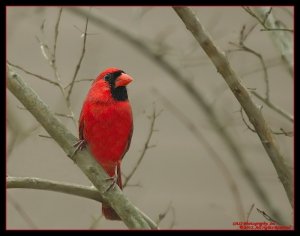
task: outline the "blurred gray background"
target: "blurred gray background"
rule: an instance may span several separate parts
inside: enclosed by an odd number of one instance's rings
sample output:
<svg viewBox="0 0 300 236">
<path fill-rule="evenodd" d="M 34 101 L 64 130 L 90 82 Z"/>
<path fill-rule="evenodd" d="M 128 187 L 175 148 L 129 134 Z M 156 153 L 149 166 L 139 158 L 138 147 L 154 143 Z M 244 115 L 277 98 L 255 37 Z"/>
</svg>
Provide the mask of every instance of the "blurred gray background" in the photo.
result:
<svg viewBox="0 0 300 236">
<path fill-rule="evenodd" d="M 77 79 L 94 78 L 107 67 L 118 67 L 133 77 L 135 81 L 128 86 L 129 98 L 132 104 L 134 119 L 134 131 L 130 149 L 123 160 L 122 171 L 127 176 L 134 166 L 144 146 L 150 127 L 150 121 L 146 116 L 151 115 L 154 103 L 157 110 L 164 110 L 156 120 L 155 128 L 159 132 L 154 132 L 150 143 L 157 146 L 148 150 L 139 168 L 124 191 L 132 202 L 154 220 L 171 206 L 165 217 L 158 225 L 162 228 L 191 229 L 236 229 L 232 222 L 241 221 L 237 208 L 237 204 L 229 185 L 220 168 L 207 152 L 206 146 L 199 142 L 178 117 L 153 89 L 166 98 L 182 112 L 197 128 L 218 154 L 235 180 L 241 196 L 242 210 L 246 215 L 253 203 L 255 207 L 248 220 L 261 222 L 266 220 L 255 208 L 268 212 L 246 180 L 225 144 L 209 121 L 206 115 L 180 85 L 163 69 L 121 38 L 91 22 L 89 22 L 86 51 Z M 240 106 L 220 75 L 171 7 L 92 7 L 90 14 L 103 17 L 113 21 L 127 31 L 134 33 L 155 50 L 157 50 L 188 79 L 207 100 L 222 122 L 224 129 L 229 132 L 246 158 L 246 163 L 252 170 L 273 204 L 286 220 L 292 224 L 293 212 L 273 166 L 257 135 L 248 129 L 243 122 L 239 111 Z M 53 140 L 39 136 L 48 134 L 12 94 L 7 90 L 7 143 L 8 147 L 7 164 L 7 175 L 12 176 L 29 176 L 80 184 L 90 185 L 89 181 Z M 7 189 L 7 229 L 29 229 L 35 227 L 41 229 L 90 229 L 101 213 L 101 204 L 88 199 L 47 191 L 20 189 Z M 36 36 L 53 48 L 55 25 L 59 11 L 58 7 L 7 7 L 7 59 L 12 63 L 20 66 L 29 71 L 55 80 L 52 68 L 43 56 Z M 263 26 L 257 25 L 250 34 L 245 44 L 263 56 L 268 69 L 271 101 L 293 115 L 293 82 L 267 32 L 261 30 Z M 242 27 L 251 28 L 257 21 L 240 7 L 193 7 L 202 24 L 208 31 L 217 45 L 224 51 L 237 48 L 228 42 L 238 43 Z M 65 6 L 61 17 L 57 47 L 57 65 L 64 86 L 70 82 L 81 53 L 85 18 L 74 14 Z M 236 52 L 229 55 L 230 62 L 246 87 L 252 88 L 264 96 L 265 87 L 262 67 L 257 57 L 245 52 Z M 58 88 L 16 69 L 16 70 L 50 107 L 53 112 L 68 114 L 66 105 Z M 258 100 L 253 98 L 258 105 L 263 105 L 263 114 L 271 127 L 275 132 L 282 128 L 286 131 L 293 131 L 293 125 Z M 72 93 L 71 102 L 76 119 L 78 119 L 83 101 L 92 82 L 82 82 L 76 84 Z M 293 137 L 276 135 L 282 153 L 291 167 L 293 162 Z M 289 28 L 293 29 L 293 7 L 274 7 L 272 13 Z M 127 229 L 123 222 L 113 222 L 102 219 L 93 227 Z M 77 136 L 77 129 L 71 120 L 63 117 L 57 117 Z"/>
</svg>

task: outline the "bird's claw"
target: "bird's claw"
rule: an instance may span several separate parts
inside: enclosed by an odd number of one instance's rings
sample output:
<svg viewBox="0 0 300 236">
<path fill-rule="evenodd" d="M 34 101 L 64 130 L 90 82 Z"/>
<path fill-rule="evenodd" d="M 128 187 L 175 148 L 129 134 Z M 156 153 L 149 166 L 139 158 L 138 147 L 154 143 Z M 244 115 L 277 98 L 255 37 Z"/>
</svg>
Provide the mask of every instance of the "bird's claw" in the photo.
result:
<svg viewBox="0 0 300 236">
<path fill-rule="evenodd" d="M 78 140 L 75 144 L 74 142 L 73 147 L 75 147 L 76 148 L 70 157 L 74 162 L 75 164 L 76 162 L 76 158 L 74 158 L 75 154 L 79 151 L 77 150 L 81 151 L 85 148 L 87 143 L 86 144 L 86 140 L 82 139 Z"/>
<path fill-rule="evenodd" d="M 116 166 L 115 171 L 115 172 L 114 176 L 106 178 L 105 180 L 107 181 L 111 181 L 110 185 L 109 186 L 105 191 L 106 192 L 110 190 L 110 189 L 114 190 L 115 187 L 117 182 L 118 177 L 117 168 Z"/>
</svg>

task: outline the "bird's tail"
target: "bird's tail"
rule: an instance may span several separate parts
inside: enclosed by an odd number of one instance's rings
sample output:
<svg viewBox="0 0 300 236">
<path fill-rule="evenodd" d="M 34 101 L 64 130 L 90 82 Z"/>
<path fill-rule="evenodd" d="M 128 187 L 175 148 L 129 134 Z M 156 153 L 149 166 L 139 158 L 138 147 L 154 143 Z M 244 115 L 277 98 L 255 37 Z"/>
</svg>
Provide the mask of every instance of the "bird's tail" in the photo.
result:
<svg viewBox="0 0 300 236">
<path fill-rule="evenodd" d="M 114 209 L 105 204 L 102 204 L 102 212 L 106 219 L 111 220 L 121 220 L 121 219 L 115 211 Z M 122 190 L 122 181 L 121 176 L 120 165 L 118 162 L 117 167 L 117 184 Z"/>
</svg>

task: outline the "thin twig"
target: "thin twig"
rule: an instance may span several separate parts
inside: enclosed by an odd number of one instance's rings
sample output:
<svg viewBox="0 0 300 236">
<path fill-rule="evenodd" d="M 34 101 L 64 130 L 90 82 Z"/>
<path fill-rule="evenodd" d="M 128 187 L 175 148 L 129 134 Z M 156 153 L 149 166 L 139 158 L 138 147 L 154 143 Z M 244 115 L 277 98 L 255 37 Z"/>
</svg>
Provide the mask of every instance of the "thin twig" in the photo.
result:
<svg viewBox="0 0 300 236">
<path fill-rule="evenodd" d="M 172 203 L 171 201 L 168 205 L 168 206 L 164 212 L 160 213 L 156 222 L 156 223 L 158 226 L 161 222 L 166 216 L 172 208 Z"/>
<path fill-rule="evenodd" d="M 264 28 L 267 32 L 268 31 L 272 41 L 277 48 L 281 55 L 281 57 L 287 67 L 288 71 L 293 79 L 293 69 L 294 65 L 293 56 L 293 38 L 291 35 L 286 32 L 293 33 L 293 30 L 289 29 L 282 25 L 277 23 L 278 22 L 273 15 L 269 11 L 271 10 L 267 7 L 254 7 L 251 10 L 250 7 L 243 7 L 243 9 L 256 19 Z M 268 16 L 266 19 L 266 14 Z M 281 29 L 283 30 L 278 30 Z"/>
<path fill-rule="evenodd" d="M 292 122 L 294 122 L 294 116 L 288 113 L 272 103 L 268 100 L 265 98 L 264 98 L 259 94 L 255 91 L 251 91 L 252 94 L 260 100 L 264 102 L 267 106 L 282 116 Z"/>
<path fill-rule="evenodd" d="M 82 79 L 74 81 L 74 83 L 78 83 L 86 81 L 89 82 L 93 81 L 95 79 Z M 63 88 L 66 89 L 71 86 L 71 83 L 73 82 L 71 82 L 66 86 Z"/>
<path fill-rule="evenodd" d="M 249 126 L 245 119 L 243 113 L 243 108 L 242 107 L 240 108 L 240 112 L 242 119 L 243 123 L 247 126 L 248 129 L 255 133 L 256 133 L 256 130 L 251 127 L 250 128 L 250 124 Z"/>
<path fill-rule="evenodd" d="M 254 203 L 253 203 L 250 208 L 247 214 L 246 218 L 246 222 L 250 221 L 249 220 L 249 218 L 255 205 Z"/>
<path fill-rule="evenodd" d="M 264 218 L 271 222 L 273 222 L 277 224 L 277 225 L 281 225 L 280 224 L 266 213 L 263 211 L 257 208 L 256 207 L 257 212 L 261 214 Z"/>
<path fill-rule="evenodd" d="M 57 84 L 63 96 L 66 103 L 67 108 L 70 112 L 70 116 L 76 128 L 77 126 L 77 122 L 75 119 L 74 114 L 72 110 L 70 101 L 67 98 L 66 92 L 63 85 L 62 86 L 61 80 L 56 63 L 56 52 L 57 44 L 59 33 L 59 28 L 62 12 L 62 8 L 60 8 L 55 26 L 54 41 L 54 46 L 53 53 L 51 53 L 47 44 L 43 42 L 37 37 L 36 37 L 40 45 L 42 53 L 46 59 L 53 70 L 55 78 L 56 78 L 57 82 Z"/>
<path fill-rule="evenodd" d="M 260 30 L 263 31 L 277 31 L 275 30 L 281 31 L 285 31 L 293 33 L 295 31 L 291 29 L 277 28 L 269 28 L 266 23 L 267 20 L 269 15 L 271 14 L 272 8 L 271 6 L 269 10 L 268 10 L 262 19 L 253 12 L 250 8 L 251 7 L 242 7 L 245 11 L 255 18 L 256 20 L 265 28 Z"/>
<path fill-rule="evenodd" d="M 294 31 L 295 30 L 280 28 L 274 28 L 270 29 L 260 29 L 260 31 L 285 31 L 293 33 Z"/>
<path fill-rule="evenodd" d="M 88 23 L 88 16 L 86 20 L 85 29 L 83 34 L 84 36 L 83 41 L 83 45 L 80 58 L 79 59 L 77 66 L 76 66 L 74 74 L 72 80 L 70 84 L 70 89 L 69 87 L 68 93 L 66 98 L 67 102 L 70 102 L 70 95 L 71 95 L 74 84 L 75 81 L 81 65 L 82 61 L 84 57 L 86 44 L 87 33 Z"/>
<path fill-rule="evenodd" d="M 21 70 L 27 74 L 31 75 L 37 78 L 50 83 L 54 85 L 59 86 L 59 83 L 54 81 L 52 81 L 52 80 L 37 74 L 31 72 L 27 70 L 20 66 L 14 64 L 8 61 L 7 62 L 9 65 Z"/>
<path fill-rule="evenodd" d="M 146 141 L 144 145 L 144 147 L 139 158 L 134 167 L 128 176 L 125 178 L 123 186 L 125 188 L 127 185 L 129 181 L 132 177 L 136 171 L 144 157 L 146 153 L 149 148 L 150 145 L 149 145 L 152 135 L 154 131 L 154 127 L 156 119 L 159 115 L 161 113 L 156 113 L 156 109 L 154 106 L 153 111 L 151 118 L 150 128 Z"/>
<path fill-rule="evenodd" d="M 54 59 L 53 63 L 56 64 L 56 54 L 57 42 L 59 31 L 59 25 L 62 13 L 63 8 L 60 8 L 58 15 L 58 17 L 55 27 L 54 43 L 53 56 L 53 61 Z"/>
<path fill-rule="evenodd" d="M 276 135 L 284 135 L 290 137 L 294 136 L 293 135 L 293 132 L 289 131 L 290 132 L 287 132 L 281 128 L 280 127 L 281 132 L 271 130 L 272 133 Z M 245 119 L 244 114 L 243 116 L 243 111 L 242 106 L 240 110 L 240 111 L 243 123 L 247 126 L 248 129 L 255 133 L 256 133 L 256 130 L 251 127 L 247 122 Z"/>
<path fill-rule="evenodd" d="M 247 34 L 247 36 L 245 36 L 244 29 L 244 27 L 243 27 L 240 33 L 240 39 L 238 44 L 236 44 L 231 42 L 229 43 L 237 47 L 243 51 L 248 52 L 256 56 L 260 61 L 264 74 L 264 79 L 266 88 L 265 93 L 266 99 L 269 100 L 270 93 L 269 86 L 269 80 L 267 68 L 264 60 L 262 55 L 250 48 L 245 45 L 245 41 L 249 35 L 249 31 Z"/>
</svg>

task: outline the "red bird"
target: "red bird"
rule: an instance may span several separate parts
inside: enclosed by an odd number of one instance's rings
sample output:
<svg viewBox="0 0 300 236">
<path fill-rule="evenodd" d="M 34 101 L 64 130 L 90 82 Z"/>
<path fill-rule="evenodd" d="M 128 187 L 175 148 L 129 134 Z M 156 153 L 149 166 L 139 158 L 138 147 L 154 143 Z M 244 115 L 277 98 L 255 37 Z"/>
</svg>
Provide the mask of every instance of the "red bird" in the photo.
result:
<svg viewBox="0 0 300 236">
<path fill-rule="evenodd" d="M 101 73 L 92 84 L 84 102 L 81 112 L 79 122 L 79 136 L 80 140 L 77 145 L 81 148 L 87 144 L 92 154 L 99 164 L 102 166 L 109 176 L 116 180 L 117 185 L 122 189 L 121 172 L 120 167 L 122 159 L 129 148 L 133 130 L 133 122 L 131 106 L 129 102 L 126 87 L 133 79 L 122 70 L 115 68 L 108 68 Z M 102 212 L 106 219 L 115 220 L 120 220 L 120 218 L 114 210 L 103 203 L 102 208 Z"/>
</svg>

